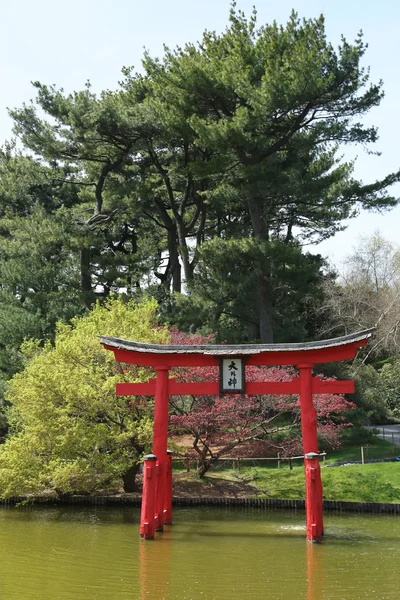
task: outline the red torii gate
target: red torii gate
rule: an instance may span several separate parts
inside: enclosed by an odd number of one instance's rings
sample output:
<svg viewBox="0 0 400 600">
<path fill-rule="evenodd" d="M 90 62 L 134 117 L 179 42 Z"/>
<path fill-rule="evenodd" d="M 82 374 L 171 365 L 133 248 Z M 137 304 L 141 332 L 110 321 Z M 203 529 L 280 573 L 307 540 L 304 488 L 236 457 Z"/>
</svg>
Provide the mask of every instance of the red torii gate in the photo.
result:
<svg viewBox="0 0 400 600">
<path fill-rule="evenodd" d="M 141 396 L 155 396 L 153 454 L 145 456 L 140 536 L 153 539 L 155 531 L 163 531 L 164 525 L 172 523 L 172 457 L 167 448 L 169 395 L 219 395 L 227 393 L 300 395 L 301 422 L 306 484 L 306 508 L 307 540 L 314 542 L 320 541 L 323 535 L 322 486 L 318 456 L 317 425 L 316 412 L 313 402 L 312 394 L 337 393 L 354 393 L 354 381 L 323 381 L 312 376 L 312 368 L 317 364 L 346 360 L 354 358 L 358 348 L 366 344 L 373 331 L 369 329 L 334 339 L 304 343 L 282 344 L 214 345 L 168 345 L 148 344 L 102 336 L 100 340 L 106 349 L 113 351 L 117 362 L 155 368 L 156 377 L 145 383 L 121 383 L 116 386 L 116 395 Z M 260 366 L 296 366 L 300 375 L 289 382 L 245 382 L 245 365 Z M 181 383 L 169 378 L 169 372 L 172 367 L 213 366 L 220 367 L 221 382 Z M 229 378 L 233 363 L 238 376 L 233 382 Z"/>
</svg>

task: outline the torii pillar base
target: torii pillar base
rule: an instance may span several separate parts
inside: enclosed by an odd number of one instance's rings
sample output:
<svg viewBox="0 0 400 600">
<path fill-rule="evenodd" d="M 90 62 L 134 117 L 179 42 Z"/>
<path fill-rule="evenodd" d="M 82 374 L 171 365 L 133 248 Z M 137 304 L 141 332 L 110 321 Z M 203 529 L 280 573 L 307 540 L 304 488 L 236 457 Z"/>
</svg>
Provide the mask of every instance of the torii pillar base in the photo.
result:
<svg viewBox="0 0 400 600">
<path fill-rule="evenodd" d="M 157 458 L 154 454 L 149 454 L 144 457 L 143 472 L 143 487 L 140 524 L 140 537 L 144 539 L 154 539 L 156 523 L 155 518 L 156 494 L 156 476 L 157 468 L 156 464 Z"/>
<path fill-rule="evenodd" d="M 300 401 L 302 432 L 304 455 L 305 476 L 306 490 L 306 514 L 307 540 L 310 542 L 320 542 L 323 534 L 322 487 L 318 450 L 317 423 L 316 410 L 313 401 L 313 389 L 312 364 L 303 363 L 298 365 L 300 373 Z"/>
<path fill-rule="evenodd" d="M 307 541 L 314 543 L 318 543 L 322 541 L 324 531 L 323 530 L 322 494 L 322 486 L 318 454 L 313 453 L 305 454 L 304 464 L 305 468 L 306 490 L 306 513 Z"/>
</svg>

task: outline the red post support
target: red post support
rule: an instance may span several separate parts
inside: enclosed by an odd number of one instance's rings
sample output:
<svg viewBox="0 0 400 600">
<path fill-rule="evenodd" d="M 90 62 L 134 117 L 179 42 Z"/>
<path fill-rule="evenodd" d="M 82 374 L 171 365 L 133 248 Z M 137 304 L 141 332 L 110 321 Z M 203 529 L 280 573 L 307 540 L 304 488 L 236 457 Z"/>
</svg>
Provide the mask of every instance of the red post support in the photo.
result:
<svg viewBox="0 0 400 600">
<path fill-rule="evenodd" d="M 172 524 L 172 456 L 173 452 L 167 449 L 167 460 L 166 481 L 166 485 L 164 503 L 164 524 Z"/>
<path fill-rule="evenodd" d="M 147 539 L 153 539 L 155 530 L 155 512 L 156 490 L 156 463 L 157 457 L 152 454 L 144 456 L 143 475 L 143 486 L 140 523 L 140 537 Z"/>
<path fill-rule="evenodd" d="M 320 542 L 323 535 L 322 489 L 322 485 L 318 455 L 317 422 L 316 411 L 313 403 L 312 392 L 312 371 L 313 365 L 309 364 L 300 364 L 298 366 L 300 373 L 300 400 L 302 433 L 306 486 L 306 510 L 307 540 L 311 542 Z"/>
<path fill-rule="evenodd" d="M 156 531 L 163 531 L 164 527 L 164 511 L 166 487 L 167 459 L 168 419 L 168 377 L 169 367 L 165 366 L 156 366 L 157 375 L 156 379 L 155 400 L 154 430 L 153 445 L 153 453 L 158 457 L 157 466 L 158 473 L 157 478 L 156 503 L 155 509 Z"/>
</svg>

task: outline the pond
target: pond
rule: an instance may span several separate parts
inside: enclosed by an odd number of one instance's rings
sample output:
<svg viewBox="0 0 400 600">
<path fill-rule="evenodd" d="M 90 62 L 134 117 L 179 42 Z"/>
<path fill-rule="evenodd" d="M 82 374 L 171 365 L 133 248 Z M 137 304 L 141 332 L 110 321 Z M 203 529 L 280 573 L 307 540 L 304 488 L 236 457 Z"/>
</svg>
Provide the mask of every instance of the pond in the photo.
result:
<svg viewBox="0 0 400 600">
<path fill-rule="evenodd" d="M 155 541 L 139 540 L 139 512 L 138 508 L 0 507 L 0 598 L 7 600 L 53 599 L 184 600 L 255 600 L 261 599 L 314 600 L 398 599 L 400 583 L 400 518 L 391 516 L 326 515 L 326 541 L 320 545 L 310 545 L 305 540 L 304 514 L 263 509 L 215 508 L 179 508 L 174 511 L 175 524 L 157 536 Z"/>
</svg>

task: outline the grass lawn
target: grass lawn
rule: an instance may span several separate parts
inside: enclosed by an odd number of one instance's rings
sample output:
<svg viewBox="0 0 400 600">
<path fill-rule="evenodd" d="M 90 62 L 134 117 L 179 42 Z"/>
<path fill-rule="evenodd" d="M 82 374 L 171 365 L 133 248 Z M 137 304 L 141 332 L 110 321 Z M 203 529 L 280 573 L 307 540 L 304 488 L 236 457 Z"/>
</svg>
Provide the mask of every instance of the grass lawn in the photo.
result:
<svg viewBox="0 0 400 600">
<path fill-rule="evenodd" d="M 324 490 L 324 498 L 331 500 L 356 501 L 369 502 L 387 502 L 400 503 L 400 462 L 393 463 L 381 463 L 323 469 L 322 474 Z"/>
<path fill-rule="evenodd" d="M 327 468 L 321 468 L 324 493 L 324 499 L 340 501 L 385 502 L 400 503 L 400 463 L 383 463 Z M 275 470 L 262 467 L 242 469 L 240 472 L 229 470 L 210 473 L 204 480 L 215 480 L 242 481 L 257 488 L 259 497 L 286 499 L 305 499 L 305 484 L 303 466 L 298 466 L 291 471 L 287 469 Z"/>
<path fill-rule="evenodd" d="M 394 462 L 325 468 L 321 468 L 324 493 L 324 499 L 340 501 L 379 502 L 400 503 L 400 462 Z M 304 499 L 305 495 L 304 473 L 302 461 L 294 461 L 293 471 L 289 469 L 288 464 L 283 462 L 279 471 L 274 463 L 241 462 L 240 470 L 234 470 L 230 461 L 214 465 L 205 478 L 204 482 L 223 484 L 223 480 L 251 485 L 258 490 L 258 497 L 286 499 Z M 396 447 L 394 453 L 392 444 L 374 437 L 364 451 L 365 459 L 383 458 L 400 455 L 400 448 Z M 360 445 L 343 447 L 339 450 L 331 452 L 327 455 L 326 463 L 349 462 L 361 459 Z"/>
</svg>

